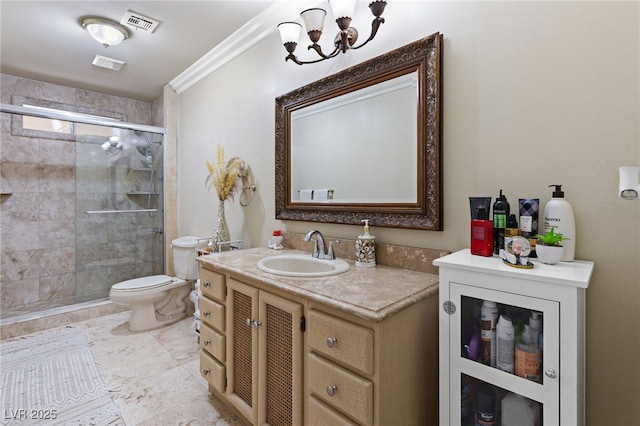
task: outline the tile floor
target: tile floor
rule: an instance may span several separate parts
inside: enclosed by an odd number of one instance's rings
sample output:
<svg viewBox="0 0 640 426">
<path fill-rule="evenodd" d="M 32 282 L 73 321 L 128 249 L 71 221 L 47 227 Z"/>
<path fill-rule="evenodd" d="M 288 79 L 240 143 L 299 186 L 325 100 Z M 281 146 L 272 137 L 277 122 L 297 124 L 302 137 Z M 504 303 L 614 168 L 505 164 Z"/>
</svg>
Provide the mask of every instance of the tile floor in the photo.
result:
<svg viewBox="0 0 640 426">
<path fill-rule="evenodd" d="M 162 426 L 167 425 L 192 425 L 239 426 L 243 424 L 207 391 L 207 383 L 199 373 L 199 347 L 193 325 L 193 317 L 188 317 L 174 324 L 146 332 L 129 332 L 127 323 L 131 312 L 126 311 L 70 324 L 86 335 L 107 384 L 120 408 L 123 419 L 127 426 L 144 425 Z"/>
</svg>

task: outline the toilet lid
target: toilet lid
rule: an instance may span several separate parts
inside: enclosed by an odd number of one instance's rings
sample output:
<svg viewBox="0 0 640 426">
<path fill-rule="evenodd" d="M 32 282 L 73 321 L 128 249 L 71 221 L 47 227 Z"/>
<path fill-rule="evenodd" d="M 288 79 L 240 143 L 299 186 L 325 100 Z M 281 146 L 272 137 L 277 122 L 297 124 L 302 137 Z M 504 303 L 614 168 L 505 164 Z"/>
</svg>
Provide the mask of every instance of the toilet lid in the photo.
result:
<svg viewBox="0 0 640 426">
<path fill-rule="evenodd" d="M 120 282 L 112 286 L 112 289 L 119 290 L 137 290 L 154 288 L 163 286 L 172 282 L 173 278 L 166 275 L 154 275 L 152 276 L 142 277 L 125 281 Z"/>
</svg>

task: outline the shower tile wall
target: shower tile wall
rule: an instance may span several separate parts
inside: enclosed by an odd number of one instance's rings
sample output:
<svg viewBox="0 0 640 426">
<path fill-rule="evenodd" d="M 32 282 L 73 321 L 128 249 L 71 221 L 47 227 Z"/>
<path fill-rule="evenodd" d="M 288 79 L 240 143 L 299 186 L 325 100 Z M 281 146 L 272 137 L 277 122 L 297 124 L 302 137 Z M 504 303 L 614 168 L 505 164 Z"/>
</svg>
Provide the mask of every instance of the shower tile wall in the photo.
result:
<svg viewBox="0 0 640 426">
<path fill-rule="evenodd" d="M 93 206 L 105 195 L 93 191 L 95 182 L 111 178 L 108 173 L 122 173 L 122 169 L 109 172 L 107 168 L 82 169 L 78 172 L 88 174 L 90 178 L 76 186 L 76 144 L 71 141 L 15 136 L 11 134 L 10 114 L 2 113 L 0 120 L 1 131 L 0 148 L 0 189 L 2 193 L 0 201 L 1 262 L 0 285 L 0 314 L 3 318 L 33 311 L 75 303 L 91 297 L 91 293 L 107 285 L 104 278 L 107 269 L 83 267 L 102 258 L 99 254 L 107 242 L 111 243 L 110 250 L 120 251 L 123 257 L 130 251 L 143 252 L 150 259 L 161 259 L 162 244 L 138 246 L 135 240 L 140 229 L 149 229 L 145 225 L 132 225 L 131 217 L 108 221 L 105 217 L 83 218 L 76 223 L 76 211 L 83 211 L 85 201 Z M 1 103 L 12 104 L 12 96 L 20 96 L 122 114 L 128 122 L 157 125 L 162 123 L 152 123 L 152 103 L 107 95 L 0 74 Z M 128 278 L 132 272 L 121 267 L 122 277 Z M 84 286 L 84 290 L 76 291 L 76 281 L 82 281 Z M 81 201 L 76 204 L 76 191 Z M 148 267 L 146 273 L 157 272 Z M 76 274 L 76 259 L 80 268 Z"/>
</svg>

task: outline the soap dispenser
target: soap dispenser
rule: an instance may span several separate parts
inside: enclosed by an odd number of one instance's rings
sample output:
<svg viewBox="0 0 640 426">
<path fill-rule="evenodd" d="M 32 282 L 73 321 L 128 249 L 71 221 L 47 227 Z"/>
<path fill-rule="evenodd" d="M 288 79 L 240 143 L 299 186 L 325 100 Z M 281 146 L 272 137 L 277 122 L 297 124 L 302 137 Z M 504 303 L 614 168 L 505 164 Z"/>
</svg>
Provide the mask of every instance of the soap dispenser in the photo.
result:
<svg viewBox="0 0 640 426">
<path fill-rule="evenodd" d="M 362 234 L 358 236 L 356 243 L 356 266 L 365 267 L 373 267 L 376 265 L 375 252 L 375 237 L 370 234 L 369 223 L 369 219 L 365 219 L 360 222 L 364 222 L 364 229 Z"/>
</svg>

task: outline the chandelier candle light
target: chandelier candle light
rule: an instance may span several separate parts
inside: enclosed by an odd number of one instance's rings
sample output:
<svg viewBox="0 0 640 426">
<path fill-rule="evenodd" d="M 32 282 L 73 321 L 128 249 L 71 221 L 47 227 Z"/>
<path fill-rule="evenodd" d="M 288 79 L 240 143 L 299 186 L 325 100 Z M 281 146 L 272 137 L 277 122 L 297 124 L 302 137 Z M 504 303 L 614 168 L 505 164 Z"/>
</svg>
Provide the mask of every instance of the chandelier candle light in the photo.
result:
<svg viewBox="0 0 640 426">
<path fill-rule="evenodd" d="M 218 145 L 217 160 L 215 165 L 207 160 L 206 165 L 209 173 L 205 180 L 205 184 L 210 190 L 213 186 L 219 201 L 218 215 L 214 232 L 212 238 L 212 248 L 213 252 L 224 251 L 230 250 L 230 234 L 225 215 L 225 201 L 229 199 L 233 200 L 233 193 L 240 188 L 239 181 L 245 181 L 248 177 L 248 168 L 243 160 L 238 157 L 234 157 L 225 163 L 224 156 L 224 148 Z"/>
<path fill-rule="evenodd" d="M 307 49 L 316 51 L 320 58 L 312 61 L 301 61 L 294 55 L 302 25 L 296 22 L 282 22 L 278 26 L 282 42 L 289 55 L 284 60 L 291 60 L 299 65 L 315 63 L 335 57 L 341 52 L 346 53 L 348 49 L 360 49 L 375 37 L 380 26 L 386 20 L 382 17 L 386 4 L 386 0 L 374 0 L 368 5 L 374 17 L 371 26 L 371 32 L 368 38 L 362 44 L 355 46 L 358 36 L 358 31 L 350 25 L 357 0 L 330 0 L 329 3 L 332 9 L 333 15 L 340 30 L 334 40 L 335 50 L 328 54 L 324 54 L 318 42 L 322 34 L 324 19 L 327 12 L 320 8 L 313 8 L 302 11 L 300 15 L 304 22 L 307 33 L 312 43 Z"/>
</svg>

